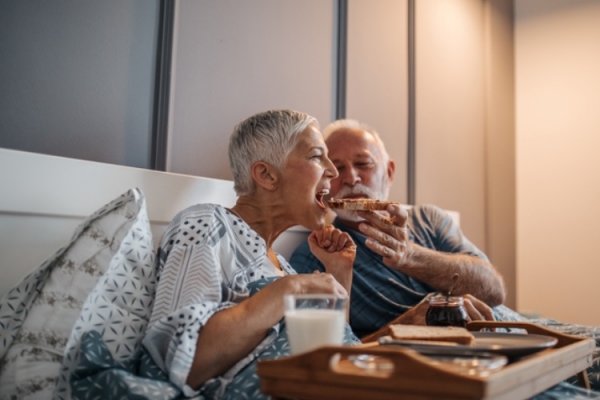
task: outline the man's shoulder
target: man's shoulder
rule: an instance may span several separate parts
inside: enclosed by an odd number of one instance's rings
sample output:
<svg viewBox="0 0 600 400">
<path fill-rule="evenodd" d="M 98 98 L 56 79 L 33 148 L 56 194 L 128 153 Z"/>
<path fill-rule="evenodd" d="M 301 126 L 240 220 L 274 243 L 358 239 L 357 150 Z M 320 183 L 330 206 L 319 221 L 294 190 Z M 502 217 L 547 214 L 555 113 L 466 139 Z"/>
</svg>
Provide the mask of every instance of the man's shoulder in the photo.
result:
<svg viewBox="0 0 600 400">
<path fill-rule="evenodd" d="M 292 254 L 289 260 L 289 263 L 297 273 L 312 273 L 315 269 L 319 269 L 323 270 L 323 268 L 320 268 L 321 265 L 317 258 L 313 255 L 311 251 L 307 240 L 306 240 L 300 244 Z"/>
<path fill-rule="evenodd" d="M 307 239 L 305 239 L 293 252 L 289 260 L 293 260 L 295 258 L 309 254 L 312 255 Z"/>
<path fill-rule="evenodd" d="M 408 209 L 409 218 L 418 218 L 432 220 L 450 218 L 449 214 L 442 208 L 434 204 L 428 203 L 415 205 Z"/>
<path fill-rule="evenodd" d="M 440 207 L 434 204 L 428 203 L 425 203 L 421 204 L 414 205 L 407 211 L 414 213 L 445 213 L 445 211 Z"/>
</svg>

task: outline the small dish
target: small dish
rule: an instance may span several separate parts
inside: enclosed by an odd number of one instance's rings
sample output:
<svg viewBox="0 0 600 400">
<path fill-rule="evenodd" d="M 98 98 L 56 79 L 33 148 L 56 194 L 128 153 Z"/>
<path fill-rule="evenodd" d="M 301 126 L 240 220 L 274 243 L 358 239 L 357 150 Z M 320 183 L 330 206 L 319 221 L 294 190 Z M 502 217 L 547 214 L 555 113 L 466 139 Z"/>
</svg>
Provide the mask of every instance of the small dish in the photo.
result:
<svg viewBox="0 0 600 400">
<path fill-rule="evenodd" d="M 443 352 L 424 351 L 419 353 L 426 356 L 431 359 L 431 365 L 442 365 L 452 368 L 455 372 L 467 375 L 485 377 L 505 366 L 508 362 L 508 358 L 504 356 L 490 353 L 464 354 L 447 354 Z M 349 359 L 355 366 L 367 371 L 392 371 L 394 367 L 393 361 L 383 356 L 377 356 L 365 354 L 350 356 Z"/>
<path fill-rule="evenodd" d="M 376 356 L 365 354 L 360 354 L 358 355 L 349 356 L 348 359 L 353 362 L 354 365 L 366 371 L 392 371 L 394 367 L 393 363 L 388 358 L 380 356 Z"/>
<path fill-rule="evenodd" d="M 431 356 L 433 365 L 439 365 L 450 366 L 458 372 L 463 374 L 482 377 L 487 376 L 505 366 L 508 362 L 508 357 L 497 355 L 486 355 L 480 354 L 476 356 L 467 356 L 463 357 L 451 356 Z"/>
</svg>

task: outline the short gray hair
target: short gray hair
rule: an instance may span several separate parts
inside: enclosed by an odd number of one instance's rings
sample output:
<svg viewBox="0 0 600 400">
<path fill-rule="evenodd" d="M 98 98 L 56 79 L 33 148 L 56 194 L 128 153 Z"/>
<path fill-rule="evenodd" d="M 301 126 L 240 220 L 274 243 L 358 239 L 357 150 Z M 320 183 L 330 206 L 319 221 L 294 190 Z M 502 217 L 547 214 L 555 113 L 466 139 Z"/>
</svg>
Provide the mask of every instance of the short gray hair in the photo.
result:
<svg viewBox="0 0 600 400">
<path fill-rule="evenodd" d="M 293 110 L 270 110 L 252 116 L 238 124 L 234 129 L 229 142 L 229 159 L 234 181 L 234 189 L 238 196 L 254 194 L 255 185 L 251 175 L 251 168 L 254 163 L 260 161 L 268 163 L 278 169 L 283 169 L 286 158 L 296 145 L 298 135 L 303 132 L 310 126 L 318 127 L 318 121 L 312 116 Z"/>
<path fill-rule="evenodd" d="M 373 136 L 381 151 L 381 155 L 384 163 L 388 162 L 390 158 L 386 148 L 384 144 L 376 130 L 368 125 L 352 119 L 340 119 L 332 122 L 323 129 L 322 133 L 325 139 L 326 140 L 330 135 L 339 130 L 345 129 L 350 130 L 361 130 L 369 133 Z"/>
</svg>

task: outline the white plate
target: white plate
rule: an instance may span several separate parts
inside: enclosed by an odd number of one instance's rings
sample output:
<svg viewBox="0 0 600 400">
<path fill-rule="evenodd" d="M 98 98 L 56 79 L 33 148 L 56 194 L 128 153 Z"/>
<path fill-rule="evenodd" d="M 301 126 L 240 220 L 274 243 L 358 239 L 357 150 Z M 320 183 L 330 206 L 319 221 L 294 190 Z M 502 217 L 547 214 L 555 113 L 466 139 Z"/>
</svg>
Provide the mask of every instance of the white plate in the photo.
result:
<svg viewBox="0 0 600 400">
<path fill-rule="evenodd" d="M 526 356 L 556 345 L 558 340 L 553 337 L 543 335 L 531 334 L 502 333 L 490 332 L 473 332 L 475 339 L 474 344 L 468 347 L 479 350 L 489 352 L 505 355 L 511 359 Z"/>
<path fill-rule="evenodd" d="M 475 338 L 474 342 L 470 345 L 445 344 L 427 344 L 422 341 L 416 343 L 409 340 L 396 340 L 388 338 L 380 338 L 379 343 L 383 345 L 398 345 L 405 346 L 422 353 L 429 352 L 435 352 L 439 354 L 455 355 L 468 354 L 472 355 L 482 353 L 490 353 L 503 355 L 512 360 L 555 346 L 557 342 L 556 338 L 544 335 L 488 332 L 472 332 Z"/>
</svg>

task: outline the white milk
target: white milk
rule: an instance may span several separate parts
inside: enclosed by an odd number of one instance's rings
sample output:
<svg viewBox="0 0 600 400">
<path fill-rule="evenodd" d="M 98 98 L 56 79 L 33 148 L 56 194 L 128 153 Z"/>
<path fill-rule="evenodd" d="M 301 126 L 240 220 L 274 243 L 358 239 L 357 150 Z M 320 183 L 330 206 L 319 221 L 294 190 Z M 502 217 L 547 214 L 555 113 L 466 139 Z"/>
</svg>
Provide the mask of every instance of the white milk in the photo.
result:
<svg viewBox="0 0 600 400">
<path fill-rule="evenodd" d="M 285 312 L 286 327 L 292 354 L 296 354 L 308 351 L 320 346 L 329 345 L 341 345 L 343 340 L 345 321 L 345 310 L 307 309 L 297 309 Z"/>
</svg>

